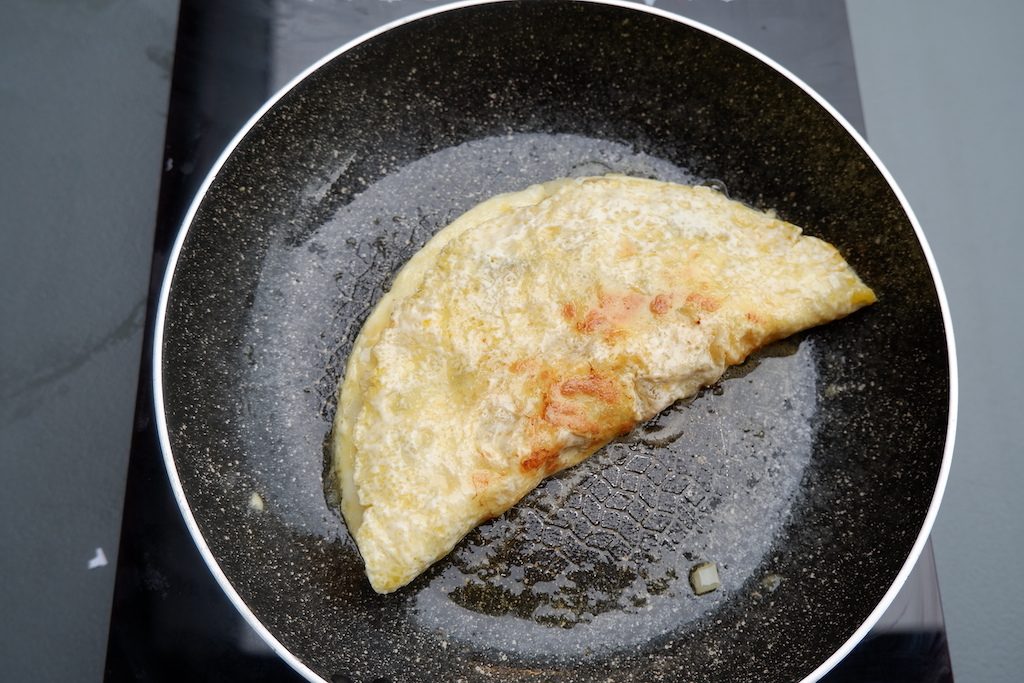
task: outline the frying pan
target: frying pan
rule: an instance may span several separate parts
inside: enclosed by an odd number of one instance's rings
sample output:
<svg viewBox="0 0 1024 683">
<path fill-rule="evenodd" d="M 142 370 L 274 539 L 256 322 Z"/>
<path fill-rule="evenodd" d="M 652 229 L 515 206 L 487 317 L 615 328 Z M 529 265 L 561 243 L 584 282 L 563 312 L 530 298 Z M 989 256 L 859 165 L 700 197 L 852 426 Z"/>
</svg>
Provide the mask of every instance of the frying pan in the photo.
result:
<svg viewBox="0 0 1024 683">
<path fill-rule="evenodd" d="M 955 419 L 955 361 L 944 296 L 926 243 L 906 202 L 874 154 L 834 110 L 792 75 L 729 37 L 666 13 L 624 2 L 538 2 L 461 3 L 437 8 L 355 41 L 313 66 L 257 113 L 217 163 L 190 210 L 171 258 L 160 301 L 154 362 L 156 414 L 167 467 L 182 513 L 207 563 L 239 610 L 280 655 L 310 680 L 691 681 L 817 680 L 854 647 L 896 594 L 927 538 L 947 474 Z M 771 210 L 836 245 L 880 298 L 870 309 L 767 348 L 691 401 L 678 404 L 583 464 L 547 481 L 512 510 L 473 532 L 447 557 L 398 593 L 380 597 L 367 586 L 358 554 L 324 486 L 324 455 L 344 363 L 360 326 L 405 260 L 434 233 L 484 197 L 556 177 L 610 172 L 712 185 L 757 208 Z M 717 563 L 723 586 L 698 598 L 687 584 L 688 569 L 703 560 Z"/>
</svg>

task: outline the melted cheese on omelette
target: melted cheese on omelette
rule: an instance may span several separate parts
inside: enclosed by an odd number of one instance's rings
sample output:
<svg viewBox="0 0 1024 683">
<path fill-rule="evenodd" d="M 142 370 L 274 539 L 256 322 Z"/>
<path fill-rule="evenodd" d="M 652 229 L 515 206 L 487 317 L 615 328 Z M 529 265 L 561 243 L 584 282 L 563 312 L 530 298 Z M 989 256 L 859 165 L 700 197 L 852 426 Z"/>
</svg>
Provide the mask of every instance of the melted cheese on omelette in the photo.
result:
<svg viewBox="0 0 1024 683">
<path fill-rule="evenodd" d="M 621 176 L 556 180 L 483 202 L 440 232 L 408 262 L 366 323 L 350 355 L 334 429 L 334 475 L 340 489 L 343 515 L 363 558 L 372 587 L 383 594 L 403 586 L 444 555 L 473 527 L 506 511 L 547 476 L 583 460 L 606 443 L 719 378 L 728 367 L 769 342 L 846 315 L 876 299 L 833 247 L 766 213 L 755 211 L 713 190 Z"/>
</svg>

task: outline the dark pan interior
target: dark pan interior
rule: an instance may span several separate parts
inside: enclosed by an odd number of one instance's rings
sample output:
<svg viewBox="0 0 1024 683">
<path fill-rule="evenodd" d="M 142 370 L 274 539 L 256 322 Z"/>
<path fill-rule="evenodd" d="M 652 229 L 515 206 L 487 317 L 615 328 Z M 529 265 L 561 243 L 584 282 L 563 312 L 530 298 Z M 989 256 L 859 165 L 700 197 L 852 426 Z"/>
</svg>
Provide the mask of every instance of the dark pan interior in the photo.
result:
<svg viewBox="0 0 1024 683">
<path fill-rule="evenodd" d="M 337 680 L 673 680 L 704 681 L 797 680 L 809 674 L 854 633 L 893 582 L 921 529 L 938 481 L 948 418 L 948 359 L 939 301 L 923 251 L 907 216 L 879 170 L 839 123 L 796 85 L 745 52 L 695 28 L 642 11 L 589 3 L 509 2 L 447 11 L 392 29 L 334 58 L 288 93 L 252 128 L 223 165 L 196 213 L 175 267 L 164 326 L 162 378 L 167 429 L 177 474 L 204 539 L 229 580 L 255 615 L 288 650 L 323 678 Z M 394 595 L 371 592 L 353 544 L 322 490 L 323 448 L 334 412 L 334 395 L 352 340 L 398 267 L 438 229 L 486 196 L 556 177 L 609 171 L 720 185 L 734 198 L 777 213 L 836 245 L 880 297 L 875 307 L 767 349 L 694 400 L 676 406 L 629 437 L 542 486 L 513 510 L 471 534 L 451 556 Z M 697 599 L 687 584 L 688 567 L 704 559 L 719 563 L 723 588 Z"/>
</svg>

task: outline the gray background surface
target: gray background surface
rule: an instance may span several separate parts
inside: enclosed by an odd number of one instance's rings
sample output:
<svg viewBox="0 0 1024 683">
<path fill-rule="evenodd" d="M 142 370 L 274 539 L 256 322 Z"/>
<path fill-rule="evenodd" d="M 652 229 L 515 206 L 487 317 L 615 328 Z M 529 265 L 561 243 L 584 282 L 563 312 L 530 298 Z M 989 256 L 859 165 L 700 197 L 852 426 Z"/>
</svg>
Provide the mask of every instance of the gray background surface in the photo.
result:
<svg viewBox="0 0 1024 683">
<path fill-rule="evenodd" d="M 3 2 L 0 30 L 0 540 L 0 679 L 7 681 L 101 680 L 135 400 L 178 3 L 159 0 L 100 0 L 31 2 Z M 86 567 L 101 547 L 108 563 L 91 571 Z"/>
<path fill-rule="evenodd" d="M 178 3 L 158 0 L 23 1 L 5 3 L 0 33 L 0 404 L 0 678 L 12 680 L 97 680 L 101 679 L 139 356 Z M 914 205 L 941 268 L 956 326 L 961 378 L 960 427 L 951 480 L 934 535 L 955 673 L 961 681 L 1015 681 L 1024 665 L 1018 630 L 1024 621 L 1021 541 L 1024 537 L 1023 454 L 1016 427 L 1021 401 L 1021 266 L 1014 262 L 1024 250 L 1016 190 L 1021 176 L 1024 48 L 1017 35 L 1024 22 L 1024 4 L 1013 0 L 849 0 L 849 15 L 868 136 Z M 752 12 L 758 0 L 734 0 L 731 11 Z M 693 0 L 695 19 L 719 0 Z M 102 548 L 109 564 L 88 570 L 97 548 Z"/>
<path fill-rule="evenodd" d="M 1024 669 L 1024 549 L 1024 453 L 1020 433 L 1024 373 L 1022 304 L 1024 236 L 1020 207 L 1024 134 L 1022 130 L 1024 47 L 1018 33 L 1024 25 L 1024 4 L 1016 0 L 901 0 L 849 0 L 848 7 L 869 140 L 904 190 L 923 226 L 939 266 L 951 308 L 958 350 L 960 386 L 960 419 L 951 476 L 933 536 L 955 673 L 959 681 L 1020 681 Z"/>
</svg>

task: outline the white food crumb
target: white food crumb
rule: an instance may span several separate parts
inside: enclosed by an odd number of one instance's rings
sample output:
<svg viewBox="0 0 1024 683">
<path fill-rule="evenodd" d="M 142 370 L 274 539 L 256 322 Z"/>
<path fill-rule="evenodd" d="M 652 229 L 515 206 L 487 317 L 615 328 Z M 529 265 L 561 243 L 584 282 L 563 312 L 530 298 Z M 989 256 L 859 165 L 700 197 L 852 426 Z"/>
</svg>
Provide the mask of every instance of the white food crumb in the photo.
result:
<svg viewBox="0 0 1024 683">
<path fill-rule="evenodd" d="M 715 590 L 720 586 L 720 582 L 716 563 L 705 562 L 697 565 L 691 569 L 689 580 L 696 595 L 701 595 Z"/>
<path fill-rule="evenodd" d="M 89 560 L 86 567 L 91 570 L 108 565 L 108 561 L 102 548 L 96 547 L 94 557 Z"/>
</svg>

